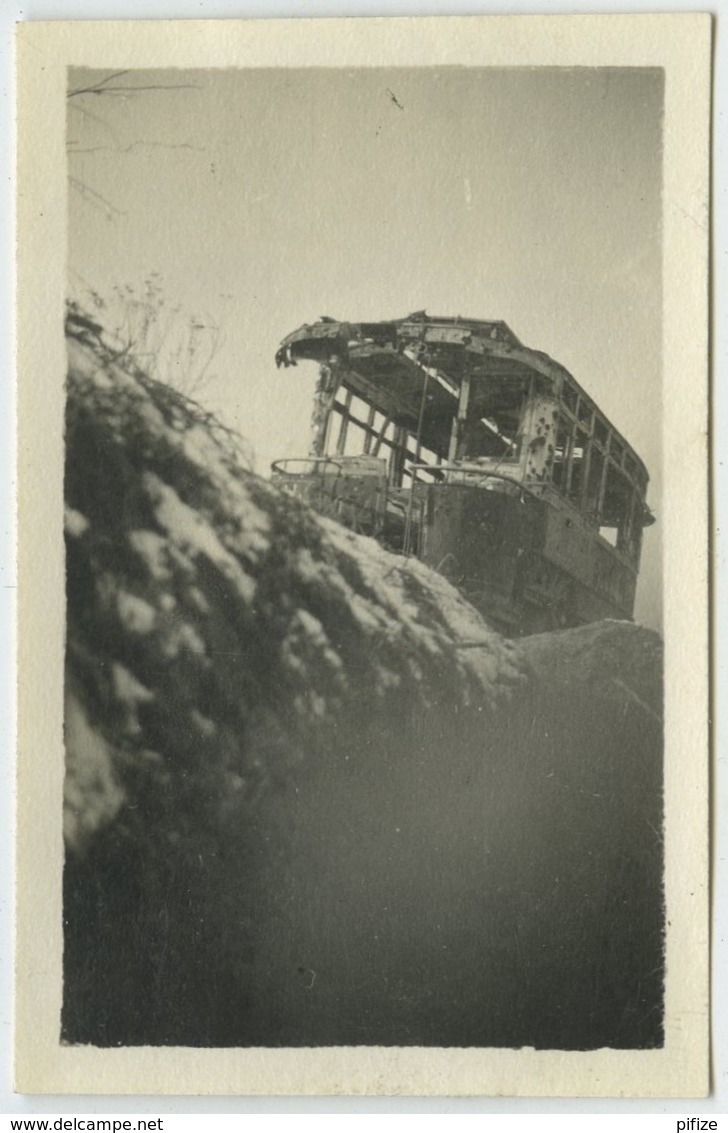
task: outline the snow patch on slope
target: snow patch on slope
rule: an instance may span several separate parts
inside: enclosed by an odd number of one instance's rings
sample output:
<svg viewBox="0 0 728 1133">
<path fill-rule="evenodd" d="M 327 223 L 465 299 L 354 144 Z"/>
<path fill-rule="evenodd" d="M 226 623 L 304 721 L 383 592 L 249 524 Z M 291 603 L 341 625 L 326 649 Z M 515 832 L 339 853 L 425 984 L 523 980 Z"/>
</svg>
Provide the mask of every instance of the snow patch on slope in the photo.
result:
<svg viewBox="0 0 728 1133">
<path fill-rule="evenodd" d="M 152 473 L 146 473 L 143 478 L 146 489 L 155 509 L 155 515 L 160 525 L 167 533 L 173 545 L 193 555 L 207 557 L 231 582 L 244 602 L 251 603 L 255 595 L 256 585 L 254 580 L 244 571 L 236 557 L 226 549 L 210 523 L 198 512 L 183 502 L 172 487 L 165 483 Z"/>
</svg>

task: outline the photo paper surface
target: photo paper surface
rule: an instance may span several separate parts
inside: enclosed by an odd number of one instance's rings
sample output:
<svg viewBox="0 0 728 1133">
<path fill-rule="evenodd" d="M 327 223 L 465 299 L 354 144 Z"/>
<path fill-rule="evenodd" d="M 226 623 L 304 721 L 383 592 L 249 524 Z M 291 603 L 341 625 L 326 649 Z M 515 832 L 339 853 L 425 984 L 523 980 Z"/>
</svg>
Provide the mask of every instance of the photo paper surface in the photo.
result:
<svg viewBox="0 0 728 1133">
<path fill-rule="evenodd" d="M 702 1095 L 707 1088 L 707 673 L 706 669 L 707 159 L 710 20 L 701 15 L 26 25 L 19 28 L 20 698 L 17 1015 L 17 1088 L 30 1092 L 633 1095 Z"/>
</svg>

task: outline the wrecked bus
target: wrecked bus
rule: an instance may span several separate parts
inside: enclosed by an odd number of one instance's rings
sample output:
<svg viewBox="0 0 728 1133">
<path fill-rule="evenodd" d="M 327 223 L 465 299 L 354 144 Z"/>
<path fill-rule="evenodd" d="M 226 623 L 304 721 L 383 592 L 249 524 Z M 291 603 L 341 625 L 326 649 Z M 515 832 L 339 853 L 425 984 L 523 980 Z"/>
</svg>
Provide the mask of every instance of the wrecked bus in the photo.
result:
<svg viewBox="0 0 728 1133">
<path fill-rule="evenodd" d="M 273 478 L 322 513 L 406 556 L 415 556 L 448 578 L 495 627 L 510 635 L 541 632 L 606 618 L 632 618 L 643 528 L 654 521 L 646 502 L 648 473 L 640 458 L 566 369 L 543 353 L 525 347 L 504 322 L 428 316 L 422 311 L 395 321 L 356 324 L 324 319 L 286 336 L 275 357 L 279 368 L 310 359 L 321 367 L 313 411 L 313 437 L 309 456 L 274 461 Z"/>
</svg>

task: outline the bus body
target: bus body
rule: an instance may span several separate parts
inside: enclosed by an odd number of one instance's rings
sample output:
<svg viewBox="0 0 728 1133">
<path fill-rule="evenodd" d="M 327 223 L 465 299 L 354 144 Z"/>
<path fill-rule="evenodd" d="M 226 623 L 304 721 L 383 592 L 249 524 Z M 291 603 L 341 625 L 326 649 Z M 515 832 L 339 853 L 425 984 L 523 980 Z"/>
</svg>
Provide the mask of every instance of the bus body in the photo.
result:
<svg viewBox="0 0 728 1133">
<path fill-rule="evenodd" d="M 304 498 L 318 511 L 404 555 L 414 555 L 447 577 L 494 626 L 514 636 L 610 618 L 632 618 L 643 527 L 654 521 L 646 503 L 648 472 L 639 457 L 565 368 L 542 353 L 524 347 L 504 322 L 432 317 L 421 312 L 402 319 L 378 323 L 343 323 L 328 319 L 301 328 L 285 338 L 275 358 L 279 367 L 310 359 L 321 366 L 312 415 L 312 439 L 309 457 L 275 461 L 272 475 L 283 487 Z"/>
</svg>

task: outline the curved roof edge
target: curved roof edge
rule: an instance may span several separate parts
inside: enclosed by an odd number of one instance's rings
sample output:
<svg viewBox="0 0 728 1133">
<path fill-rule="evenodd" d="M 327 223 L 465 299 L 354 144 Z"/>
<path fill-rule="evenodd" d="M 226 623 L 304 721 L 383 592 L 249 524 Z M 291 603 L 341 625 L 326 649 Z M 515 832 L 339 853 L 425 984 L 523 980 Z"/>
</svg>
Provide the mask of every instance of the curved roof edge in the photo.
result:
<svg viewBox="0 0 728 1133">
<path fill-rule="evenodd" d="M 345 363 L 359 347 L 381 346 L 389 355 L 411 350 L 421 354 L 419 361 L 423 362 L 425 353 L 438 348 L 459 347 L 474 359 L 490 357 L 518 362 L 555 383 L 557 395 L 564 381 L 568 382 L 600 416 L 639 464 L 649 481 L 649 472 L 640 456 L 620 430 L 616 428 L 596 402 L 567 369 L 544 352 L 524 346 L 504 320 L 486 320 L 447 316 L 430 316 L 423 310 L 398 319 L 373 322 L 346 322 L 323 316 L 314 324 L 305 324 L 285 337 L 275 355 L 276 367 L 296 366 L 298 359 L 317 361 L 324 364 L 336 361 Z M 448 373 L 448 379 L 457 384 L 458 377 Z M 445 373 L 444 368 L 435 361 L 434 365 Z"/>
</svg>

